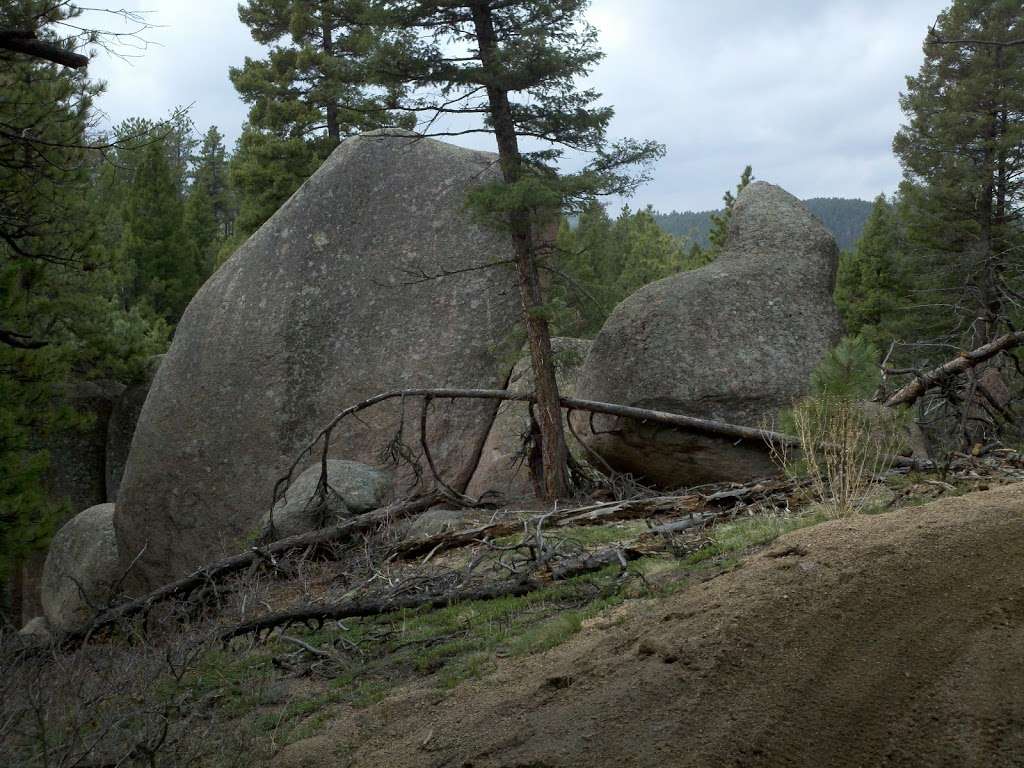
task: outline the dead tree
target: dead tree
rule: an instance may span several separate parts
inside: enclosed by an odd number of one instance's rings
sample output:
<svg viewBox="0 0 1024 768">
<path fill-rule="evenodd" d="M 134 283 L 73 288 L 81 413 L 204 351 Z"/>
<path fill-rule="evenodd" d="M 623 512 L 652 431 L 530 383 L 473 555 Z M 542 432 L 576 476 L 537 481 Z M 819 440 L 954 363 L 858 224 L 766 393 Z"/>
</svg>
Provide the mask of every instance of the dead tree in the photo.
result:
<svg viewBox="0 0 1024 768">
<path fill-rule="evenodd" d="M 929 371 L 919 374 L 910 382 L 886 400 L 885 405 L 889 407 L 913 404 L 931 389 L 942 386 L 957 377 L 966 373 L 975 367 L 994 358 L 1000 354 L 1020 346 L 1024 341 L 1024 332 L 1014 332 L 1000 337 L 976 349 L 965 353 Z"/>
</svg>

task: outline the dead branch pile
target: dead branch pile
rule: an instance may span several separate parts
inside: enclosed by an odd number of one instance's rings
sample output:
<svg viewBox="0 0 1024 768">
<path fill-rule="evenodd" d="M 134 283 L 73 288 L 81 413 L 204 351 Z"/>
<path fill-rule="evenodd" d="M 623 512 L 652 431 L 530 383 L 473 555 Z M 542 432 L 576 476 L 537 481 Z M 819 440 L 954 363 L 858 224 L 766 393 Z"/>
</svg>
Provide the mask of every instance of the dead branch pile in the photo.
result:
<svg viewBox="0 0 1024 768">
<path fill-rule="evenodd" d="M 413 594 L 386 594 L 371 598 L 350 600 L 331 605 L 306 606 L 296 609 L 270 614 L 238 626 L 223 634 L 221 639 L 226 643 L 235 638 L 251 634 L 258 638 L 276 628 L 286 629 L 299 623 L 313 629 L 320 629 L 326 621 L 379 615 L 422 608 L 442 608 L 458 602 L 489 600 L 505 597 L 520 596 L 542 588 L 553 581 L 559 581 L 594 572 L 616 563 L 625 568 L 628 561 L 642 556 L 639 551 L 629 548 L 616 548 L 558 563 L 542 572 L 538 570 L 521 578 L 480 584 L 464 584 L 456 588 L 439 592 L 429 591 Z"/>
<path fill-rule="evenodd" d="M 87 630 L 79 635 L 68 639 L 72 642 L 85 639 L 99 631 L 112 627 L 133 616 L 146 613 L 157 604 L 173 600 L 185 600 L 196 590 L 263 563 L 276 567 L 277 558 L 293 550 L 307 550 L 327 544 L 336 543 L 376 528 L 388 522 L 424 511 L 438 501 L 438 495 L 427 495 L 370 512 L 330 527 L 284 539 L 265 547 L 253 547 L 247 551 L 204 566 L 183 578 L 159 588 L 140 598 L 122 603 L 98 615 Z"/>
</svg>

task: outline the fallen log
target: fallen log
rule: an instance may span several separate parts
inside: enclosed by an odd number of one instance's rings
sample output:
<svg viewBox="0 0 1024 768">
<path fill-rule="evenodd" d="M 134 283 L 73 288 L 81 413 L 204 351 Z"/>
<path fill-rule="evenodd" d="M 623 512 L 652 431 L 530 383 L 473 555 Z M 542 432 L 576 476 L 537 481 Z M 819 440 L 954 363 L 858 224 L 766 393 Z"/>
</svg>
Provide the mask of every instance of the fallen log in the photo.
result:
<svg viewBox="0 0 1024 768">
<path fill-rule="evenodd" d="M 256 562 L 270 560 L 289 551 L 339 542 L 359 533 L 374 529 L 383 523 L 422 512 L 437 502 L 441 496 L 432 494 L 385 507 L 323 529 L 282 539 L 264 547 L 254 547 L 247 551 L 204 566 L 185 577 L 161 587 L 139 598 L 127 601 L 100 613 L 85 631 L 65 638 L 69 642 L 85 639 L 99 631 L 112 626 L 128 618 L 149 611 L 155 604 L 176 599 L 186 599 L 196 589 L 247 569 Z"/>
<path fill-rule="evenodd" d="M 885 407 L 913 404 L 931 389 L 935 388 L 1004 352 L 1024 344 L 1024 331 L 1004 335 L 987 344 L 959 356 L 933 369 L 918 376 L 886 400 Z"/>
<path fill-rule="evenodd" d="M 768 430 L 737 425 L 667 412 L 567 397 L 559 397 L 561 408 L 571 411 L 576 410 L 631 419 L 643 423 L 647 422 L 705 435 L 733 440 L 748 440 L 779 448 L 799 448 L 799 440 L 791 436 Z M 276 502 L 301 463 L 311 456 L 317 445 L 322 443 L 320 459 L 325 471 L 333 432 L 344 419 L 388 400 L 412 398 L 443 399 L 479 399 L 534 403 L 537 397 L 530 393 L 519 393 L 506 390 L 439 388 L 394 390 L 378 394 L 343 409 L 300 451 L 285 476 L 275 483 L 274 498 Z"/>
<path fill-rule="evenodd" d="M 729 511 L 721 511 L 719 512 L 698 514 L 685 519 L 676 521 L 653 527 L 643 534 L 647 536 L 654 535 L 662 535 L 676 533 L 703 526 L 712 521 L 723 517 L 729 515 Z"/>
<path fill-rule="evenodd" d="M 705 504 L 705 498 L 699 495 L 648 498 L 624 501 L 607 508 L 586 511 L 564 518 L 558 522 L 558 527 L 597 525 L 612 522 L 647 518 L 655 514 L 668 514 L 694 511 Z"/>
<path fill-rule="evenodd" d="M 405 594 L 394 596 L 387 595 L 346 601 L 335 604 L 309 606 L 271 614 L 239 625 L 221 635 L 221 641 L 226 644 L 238 637 L 254 634 L 257 639 L 276 628 L 286 628 L 300 624 L 319 630 L 326 621 L 381 615 L 420 608 L 440 609 L 458 602 L 490 600 L 506 597 L 521 596 L 545 587 L 552 581 L 559 581 L 594 572 L 614 563 L 622 564 L 640 557 L 643 553 L 630 549 L 609 549 L 598 553 L 577 558 L 554 565 L 544 574 L 531 574 L 525 578 L 475 586 L 466 586 L 444 593 Z"/>
<path fill-rule="evenodd" d="M 747 440 L 757 442 L 776 449 L 800 449 L 799 438 L 774 431 L 732 424 L 667 412 L 567 397 L 559 397 L 561 407 L 569 411 L 582 411 L 626 418 L 643 423 L 653 423 L 689 432 L 734 440 Z M 320 460 L 326 477 L 326 468 L 333 432 L 344 419 L 388 400 L 411 398 L 442 399 L 483 399 L 531 403 L 537 402 L 534 394 L 501 390 L 442 388 L 395 390 L 381 393 L 343 409 L 300 451 L 286 474 L 276 482 L 274 490 L 274 503 L 287 487 L 298 466 L 311 455 L 318 444 L 322 443 Z M 892 465 L 902 467 L 921 468 L 923 463 L 908 457 L 897 456 L 889 458 Z"/>
<path fill-rule="evenodd" d="M 433 554 L 470 545 L 484 540 L 522 532 L 524 525 L 543 519 L 545 525 L 553 524 L 559 527 L 591 525 L 648 517 L 653 514 L 686 511 L 697 508 L 691 505 L 701 500 L 699 496 L 668 496 L 653 498 L 611 502 L 576 508 L 570 508 L 540 515 L 528 520 L 519 519 L 502 521 L 457 531 L 446 532 L 400 542 L 392 548 L 392 553 L 402 559 L 427 554 Z"/>
</svg>

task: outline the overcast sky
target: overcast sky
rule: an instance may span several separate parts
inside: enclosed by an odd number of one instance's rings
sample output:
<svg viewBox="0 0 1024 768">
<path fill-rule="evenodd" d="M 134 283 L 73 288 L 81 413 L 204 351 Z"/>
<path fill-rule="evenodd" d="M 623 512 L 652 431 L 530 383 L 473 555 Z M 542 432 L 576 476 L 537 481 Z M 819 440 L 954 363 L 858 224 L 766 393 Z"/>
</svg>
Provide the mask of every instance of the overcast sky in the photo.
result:
<svg viewBox="0 0 1024 768">
<path fill-rule="evenodd" d="M 869 198 L 896 189 L 901 171 L 891 152 L 891 140 L 902 119 L 897 100 L 907 75 L 916 72 L 922 60 L 921 43 L 931 23 L 948 2 L 940 0 L 594 0 L 590 13 L 607 56 L 591 78 L 616 110 L 611 135 L 658 139 L 669 151 L 656 168 L 654 181 L 639 191 L 632 205 L 652 204 L 661 211 L 714 208 L 748 162 L 758 177 L 781 185 L 800 197 L 833 196 Z M 176 106 L 193 104 L 191 114 L 200 131 L 214 123 L 233 142 L 247 113 L 228 80 L 227 68 L 261 52 L 237 17 L 236 0 L 119 0 L 118 7 L 149 11 L 148 49 L 125 61 L 101 52 L 89 69 L 94 76 L 108 81 L 108 90 L 98 104 L 114 122 L 130 116 L 163 117 Z M 483 139 L 469 139 L 464 143 L 491 148 Z"/>
</svg>

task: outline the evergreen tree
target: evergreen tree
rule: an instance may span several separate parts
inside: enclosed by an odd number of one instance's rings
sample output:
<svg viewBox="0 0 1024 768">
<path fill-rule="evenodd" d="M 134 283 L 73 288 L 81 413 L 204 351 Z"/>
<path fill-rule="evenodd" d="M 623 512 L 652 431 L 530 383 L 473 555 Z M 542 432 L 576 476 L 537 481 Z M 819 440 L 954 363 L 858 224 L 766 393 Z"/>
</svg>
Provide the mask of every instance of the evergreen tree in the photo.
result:
<svg viewBox="0 0 1024 768">
<path fill-rule="evenodd" d="M 745 167 L 737 186 L 735 195 L 730 191 L 726 191 L 723 197 L 724 209 L 719 213 L 712 214 L 712 227 L 709 234 L 710 248 L 710 253 L 707 258 L 708 262 L 713 261 L 726 245 L 728 237 L 728 231 L 736 198 L 754 179 L 751 165 Z"/>
<path fill-rule="evenodd" d="M 1024 183 L 1024 46 L 1005 45 L 1024 33 L 1024 10 L 1018 0 L 956 0 L 937 20 L 924 45 L 925 60 L 917 76 L 909 77 L 901 105 L 907 120 L 893 142 L 906 176 L 900 193 L 906 205 L 908 234 L 923 273 L 937 276 L 940 281 L 927 303 L 950 307 L 944 334 L 950 343 L 976 346 L 989 340 L 1007 323 L 1007 299 L 1020 286 L 1022 258 L 1021 220 Z"/>
<path fill-rule="evenodd" d="M 232 236 L 235 214 L 235 206 L 229 182 L 227 153 L 223 141 L 224 137 L 215 126 L 211 126 L 204 135 L 199 153 L 193 160 L 193 182 L 192 189 L 202 189 L 211 202 L 218 229 L 217 237 L 222 239 Z"/>
<path fill-rule="evenodd" d="M 850 334 L 859 335 L 868 343 L 883 351 L 888 350 L 893 341 L 906 341 L 920 338 L 924 331 L 920 324 L 921 316 L 915 316 L 910 310 L 914 303 L 914 291 L 921 286 L 922 277 L 915 279 L 910 270 L 910 253 L 897 206 L 881 195 L 876 200 L 862 235 L 852 251 L 844 252 L 840 258 L 835 295 L 836 302 Z"/>
<path fill-rule="evenodd" d="M 646 284 L 656 281 L 682 270 L 686 261 L 682 242 L 662 231 L 655 221 L 652 207 L 631 214 L 626 207 L 616 223 L 616 228 L 624 230 L 620 238 L 623 243 L 624 261 L 618 287 L 624 298 Z"/>
<path fill-rule="evenodd" d="M 651 207 L 634 212 L 625 206 L 613 222 L 602 205 L 595 201 L 582 210 L 575 230 L 564 223 L 559 232 L 557 243 L 559 271 L 564 278 L 555 290 L 555 300 L 566 305 L 570 312 L 557 317 L 558 332 L 576 336 L 592 337 L 599 331 L 607 317 L 621 301 L 641 287 L 680 271 L 686 267 L 687 257 L 683 242 L 665 232 L 657 225 Z"/>
<path fill-rule="evenodd" d="M 186 252 L 191 258 L 195 272 L 189 282 L 195 282 L 194 288 L 198 289 L 199 285 L 216 267 L 217 255 L 223 242 L 221 226 L 217 219 L 215 204 L 205 185 L 195 184 L 190 190 L 184 204 L 181 234 Z"/>
<path fill-rule="evenodd" d="M 324 158 L 313 146 L 301 138 L 281 138 L 248 124 L 244 126 L 229 164 L 229 176 L 232 190 L 238 205 L 233 242 L 235 246 L 261 226 L 316 170 Z"/>
<path fill-rule="evenodd" d="M 176 323 L 185 307 L 205 276 L 200 255 L 186 236 L 183 227 L 183 206 L 174 171 L 160 142 L 154 141 L 145 148 L 130 188 L 124 214 L 124 228 L 120 251 L 129 273 L 129 305 L 144 303 L 171 324 Z"/>
<path fill-rule="evenodd" d="M 265 59 L 246 58 L 242 67 L 230 69 L 230 78 L 243 100 L 251 107 L 233 166 L 232 180 L 242 203 L 238 225 L 242 234 L 250 234 L 282 204 L 346 136 L 403 121 L 388 110 L 397 94 L 381 88 L 372 88 L 365 62 L 379 39 L 374 29 L 357 21 L 367 5 L 366 0 L 249 0 L 239 6 L 239 18 L 249 27 L 254 40 L 271 48 Z"/>
<path fill-rule="evenodd" d="M 232 235 L 235 215 L 232 195 L 228 182 L 227 160 L 222 136 L 216 127 L 211 127 L 204 136 L 199 154 L 193 158 L 193 164 L 191 169 L 192 183 L 188 190 L 185 206 L 183 230 L 190 242 L 189 247 L 198 255 L 200 276 L 204 278 L 217 266 L 218 254 L 224 244 Z"/>
<path fill-rule="evenodd" d="M 605 135 L 613 110 L 594 106 L 598 93 L 576 88 L 576 79 L 587 74 L 600 59 L 595 31 L 583 18 L 587 0 L 371 0 L 375 15 L 368 17 L 390 31 L 388 45 L 380 50 L 378 71 L 396 91 L 414 86 L 418 89 L 402 104 L 406 109 L 435 115 L 452 113 L 484 117 L 484 124 L 470 129 L 495 135 L 502 181 L 473 192 L 469 202 L 482 218 L 509 231 L 515 251 L 515 269 L 535 380 L 536 408 L 543 472 L 539 483 L 549 499 L 564 497 L 569 489 L 565 445 L 550 339 L 550 312 L 538 271 L 552 250 L 540 241 L 560 212 L 578 212 L 599 194 L 631 192 L 638 180 L 622 174 L 626 165 L 649 162 L 664 151 L 658 144 L 629 142 L 610 147 Z M 559 175 L 556 165 L 565 147 L 594 154 L 594 161 L 579 173 Z M 550 148 L 525 154 L 519 145 L 522 138 L 537 139 Z M 432 98 L 430 88 L 438 88 L 441 97 Z"/>
<path fill-rule="evenodd" d="M 162 324 L 123 310 L 116 294 L 117 277 L 107 250 L 97 242 L 97 224 L 108 211 L 95 211 L 93 193 L 106 143 L 88 135 L 93 119 L 92 98 L 101 90 L 83 74 L 22 56 L 9 56 L 0 68 L 0 125 L 0 245 L 0 539 L 0 585 L 7 581 L 30 550 L 44 546 L 66 510 L 59 499 L 49 498 L 42 480 L 50 458 L 39 446 L 47 434 L 75 428 L 82 420 L 59 402 L 63 385 L 88 377 L 110 377 L 128 381 L 142 373 L 147 359 L 164 348 L 167 328 Z M 0 7 L 0 27 L 16 27 L 26 17 L 44 25 L 36 31 L 40 39 L 63 51 L 69 45 L 51 32 L 51 25 L 74 18 L 74 9 L 65 4 L 18 0 Z"/>
</svg>

